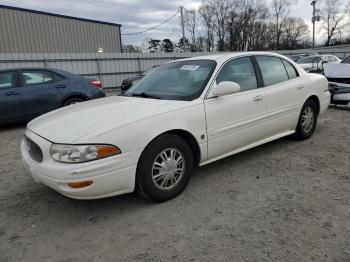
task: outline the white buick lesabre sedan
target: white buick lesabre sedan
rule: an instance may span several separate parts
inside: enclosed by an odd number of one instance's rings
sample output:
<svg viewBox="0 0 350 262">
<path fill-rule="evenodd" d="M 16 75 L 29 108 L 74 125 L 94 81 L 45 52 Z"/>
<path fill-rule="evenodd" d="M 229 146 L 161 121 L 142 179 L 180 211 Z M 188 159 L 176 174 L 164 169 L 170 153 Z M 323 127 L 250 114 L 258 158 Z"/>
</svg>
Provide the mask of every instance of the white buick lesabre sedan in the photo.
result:
<svg viewBox="0 0 350 262">
<path fill-rule="evenodd" d="M 306 139 L 312 136 L 316 126 L 318 116 L 326 110 L 330 102 L 327 79 L 320 74 L 308 74 L 295 63 L 286 57 L 272 53 L 252 52 L 246 53 L 223 54 L 180 60 L 164 64 L 147 75 L 122 96 L 109 97 L 79 104 L 56 110 L 33 120 L 28 125 L 21 146 L 23 164 L 36 181 L 44 184 L 68 197 L 79 199 L 93 199 L 113 196 L 136 191 L 142 196 L 153 201 L 165 201 L 175 197 L 182 192 L 188 183 L 194 168 L 291 134 L 298 139 Z"/>
</svg>

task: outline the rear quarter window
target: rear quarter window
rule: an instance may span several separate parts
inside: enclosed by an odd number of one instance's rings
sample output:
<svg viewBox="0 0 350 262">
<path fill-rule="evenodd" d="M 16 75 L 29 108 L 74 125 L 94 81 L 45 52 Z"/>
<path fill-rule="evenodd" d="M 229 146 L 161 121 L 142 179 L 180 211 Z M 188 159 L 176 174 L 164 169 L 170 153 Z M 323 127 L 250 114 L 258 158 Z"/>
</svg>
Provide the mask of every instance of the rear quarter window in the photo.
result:
<svg viewBox="0 0 350 262">
<path fill-rule="evenodd" d="M 350 64 L 350 56 L 348 56 L 340 63 L 343 63 Z"/>
<path fill-rule="evenodd" d="M 51 72 L 53 77 L 53 81 L 56 82 L 60 81 L 65 80 L 65 79 L 66 78 L 61 75 L 54 72 Z"/>
<path fill-rule="evenodd" d="M 288 74 L 290 80 L 291 79 L 298 77 L 299 75 L 297 71 L 293 65 L 287 61 L 286 60 L 282 60 Z"/>
</svg>

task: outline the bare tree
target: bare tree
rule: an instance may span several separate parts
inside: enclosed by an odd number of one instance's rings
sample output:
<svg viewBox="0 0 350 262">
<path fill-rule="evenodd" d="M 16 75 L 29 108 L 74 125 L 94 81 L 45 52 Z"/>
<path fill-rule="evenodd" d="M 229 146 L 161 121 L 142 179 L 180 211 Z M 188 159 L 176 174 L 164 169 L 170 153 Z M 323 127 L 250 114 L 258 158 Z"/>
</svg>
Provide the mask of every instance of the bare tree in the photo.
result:
<svg viewBox="0 0 350 262">
<path fill-rule="evenodd" d="M 230 12 L 232 7 L 232 3 L 231 1 L 215 0 L 209 0 L 208 2 L 212 9 L 214 18 L 215 20 L 214 26 L 214 30 L 216 34 L 218 42 L 218 51 L 224 51 L 225 49 L 225 42 L 228 29 L 228 24 Z"/>
<path fill-rule="evenodd" d="M 241 50 L 242 43 L 242 39 L 243 31 L 245 31 L 242 24 L 242 14 L 244 9 L 245 1 L 245 0 L 241 2 L 236 0 L 232 0 L 232 5 L 235 7 L 229 12 L 228 31 L 228 45 L 230 50 L 234 50 L 237 51 Z"/>
<path fill-rule="evenodd" d="M 185 9 L 184 17 L 184 21 L 185 29 L 190 33 L 191 43 L 193 45 L 197 44 L 196 43 L 196 33 L 197 29 L 196 16 L 196 11 L 194 10 L 187 10 Z"/>
<path fill-rule="evenodd" d="M 229 29 L 229 46 L 231 50 L 243 51 L 246 50 L 251 50 L 255 49 L 255 45 L 261 40 L 260 36 L 264 35 L 264 32 L 255 29 L 261 28 L 262 23 L 267 23 L 269 16 L 269 11 L 265 3 L 261 0 L 244 0 L 242 1 L 237 1 L 234 5 L 234 9 L 230 12 Z M 265 42 L 261 44 L 265 46 Z M 268 33 L 271 35 L 271 32 Z"/>
<path fill-rule="evenodd" d="M 303 19 L 299 18 L 287 18 L 285 21 L 285 25 L 284 25 L 281 38 L 282 38 L 282 45 L 283 49 L 291 49 L 304 48 L 308 47 L 309 43 L 309 29 L 307 25 Z"/>
<path fill-rule="evenodd" d="M 272 0 L 272 17 L 269 8 L 264 0 L 203 0 L 202 5 L 198 11 L 204 29 L 206 33 L 207 51 L 211 50 L 212 44 L 215 39 L 219 51 L 230 50 L 238 51 L 257 50 L 269 50 L 275 48 L 293 48 L 306 47 L 309 43 L 308 28 L 303 20 L 290 17 L 289 15 L 291 6 L 298 0 Z"/>
<path fill-rule="evenodd" d="M 251 39 L 251 49 L 249 50 L 270 50 L 274 47 L 273 46 L 275 26 L 271 21 L 257 21 L 254 26 L 253 33 Z"/>
<path fill-rule="evenodd" d="M 260 21 L 267 20 L 269 13 L 268 9 L 264 2 L 260 0 L 245 0 L 245 5 L 242 7 L 244 8 L 241 17 L 242 23 L 242 50 L 246 51 L 251 49 L 252 45 L 251 40 L 255 32 L 254 30 L 256 22 Z"/>
<path fill-rule="evenodd" d="M 276 45 L 276 49 L 280 49 L 280 40 L 282 32 L 283 27 L 287 17 L 289 16 L 290 10 L 291 5 L 296 3 L 298 1 L 296 0 L 272 0 L 272 12 L 274 17 L 275 23 L 275 27 Z"/>
<path fill-rule="evenodd" d="M 341 35 L 344 28 L 349 25 L 349 24 L 346 18 L 350 17 L 349 16 L 350 10 L 350 0 L 344 8 L 342 1 L 338 0 L 324 0 L 321 12 L 324 28 L 327 34 L 326 46 L 330 45 L 333 37 L 337 35 Z"/>
<path fill-rule="evenodd" d="M 214 44 L 214 17 L 214 13 L 212 7 L 204 0 L 201 7 L 199 8 L 198 13 L 200 17 L 206 33 L 206 41 L 207 51 L 209 52 L 211 51 Z"/>
</svg>

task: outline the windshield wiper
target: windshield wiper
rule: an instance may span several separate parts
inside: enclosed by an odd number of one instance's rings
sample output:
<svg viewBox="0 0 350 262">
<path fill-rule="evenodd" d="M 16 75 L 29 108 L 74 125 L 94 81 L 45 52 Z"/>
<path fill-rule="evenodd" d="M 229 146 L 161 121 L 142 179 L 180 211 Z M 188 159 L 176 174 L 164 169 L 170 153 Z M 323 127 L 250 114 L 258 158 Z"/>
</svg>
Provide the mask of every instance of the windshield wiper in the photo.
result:
<svg viewBox="0 0 350 262">
<path fill-rule="evenodd" d="M 145 92 L 141 92 L 143 93 L 134 93 L 131 95 L 137 97 L 150 98 L 157 99 L 161 99 L 161 97 L 149 94 Z"/>
</svg>

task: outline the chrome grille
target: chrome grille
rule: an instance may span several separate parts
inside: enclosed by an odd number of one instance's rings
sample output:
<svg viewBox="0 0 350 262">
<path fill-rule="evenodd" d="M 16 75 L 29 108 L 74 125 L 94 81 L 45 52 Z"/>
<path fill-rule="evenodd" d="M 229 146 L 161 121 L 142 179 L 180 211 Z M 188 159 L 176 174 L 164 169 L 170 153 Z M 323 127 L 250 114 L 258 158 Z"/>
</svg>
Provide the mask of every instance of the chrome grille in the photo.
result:
<svg viewBox="0 0 350 262">
<path fill-rule="evenodd" d="M 42 151 L 38 145 L 33 141 L 27 137 L 25 137 L 25 140 L 28 152 L 32 159 L 38 162 L 42 162 L 43 160 L 43 155 Z"/>
</svg>

